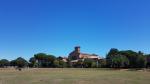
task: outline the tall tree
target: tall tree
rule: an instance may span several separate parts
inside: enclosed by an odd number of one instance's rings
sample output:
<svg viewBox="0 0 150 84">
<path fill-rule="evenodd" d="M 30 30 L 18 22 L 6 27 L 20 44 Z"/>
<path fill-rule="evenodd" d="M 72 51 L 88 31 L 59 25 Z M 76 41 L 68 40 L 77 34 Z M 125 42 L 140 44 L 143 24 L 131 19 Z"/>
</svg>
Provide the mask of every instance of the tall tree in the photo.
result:
<svg viewBox="0 0 150 84">
<path fill-rule="evenodd" d="M 150 54 L 146 54 L 148 55 L 145 55 L 147 63 L 146 62 L 146 67 L 149 68 L 150 66 Z"/>
<path fill-rule="evenodd" d="M 112 67 L 115 68 L 124 68 L 128 67 L 129 63 L 129 62 L 128 58 L 122 55 L 118 54 L 119 55 L 115 55 L 112 59 Z"/>
<path fill-rule="evenodd" d="M 145 68 L 147 63 L 146 58 L 146 57 L 142 55 L 138 55 L 137 59 L 136 60 L 136 64 L 137 62 L 136 67 L 137 68 Z"/>
<path fill-rule="evenodd" d="M 44 67 L 42 68 L 47 67 L 54 67 L 54 62 L 56 59 L 57 58 L 53 55 L 48 55 L 44 53 L 37 53 L 39 54 L 35 54 L 34 56 L 37 61 L 38 59 L 38 67 Z"/>
<path fill-rule="evenodd" d="M 106 57 L 107 68 L 108 66 L 109 68 L 112 67 L 112 58 L 117 55 L 119 54 L 119 50 L 115 48 L 111 48 Z"/>
<path fill-rule="evenodd" d="M 130 64 L 129 67 L 132 68 L 136 68 L 137 66 L 137 61 L 136 61 L 138 57 L 138 53 L 131 50 L 126 50 L 124 51 L 120 51 L 120 54 L 126 56 L 129 60 Z"/>
<path fill-rule="evenodd" d="M 18 68 L 27 67 L 28 65 L 28 63 L 24 58 L 20 57 L 16 59 L 15 62 L 16 66 L 20 67 Z"/>
<path fill-rule="evenodd" d="M 35 57 L 31 57 L 29 60 L 30 64 L 29 62 L 29 67 L 38 67 L 37 61 Z"/>
</svg>

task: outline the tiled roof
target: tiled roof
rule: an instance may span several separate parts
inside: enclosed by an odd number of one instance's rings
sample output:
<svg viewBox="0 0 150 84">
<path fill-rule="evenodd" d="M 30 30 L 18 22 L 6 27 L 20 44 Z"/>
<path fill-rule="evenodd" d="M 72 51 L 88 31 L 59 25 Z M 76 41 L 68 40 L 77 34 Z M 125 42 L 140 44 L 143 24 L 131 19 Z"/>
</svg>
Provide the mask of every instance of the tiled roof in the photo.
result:
<svg viewBox="0 0 150 84">
<path fill-rule="evenodd" d="M 94 56 L 99 56 L 95 54 L 90 54 L 84 53 L 80 53 L 81 55 L 85 55 Z"/>
</svg>

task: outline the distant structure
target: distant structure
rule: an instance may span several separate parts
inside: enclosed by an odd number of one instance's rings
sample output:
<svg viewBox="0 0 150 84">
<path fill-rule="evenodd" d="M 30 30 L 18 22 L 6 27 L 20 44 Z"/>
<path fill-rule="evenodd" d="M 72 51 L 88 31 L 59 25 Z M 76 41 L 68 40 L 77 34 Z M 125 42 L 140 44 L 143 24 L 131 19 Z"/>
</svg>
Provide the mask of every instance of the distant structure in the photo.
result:
<svg viewBox="0 0 150 84">
<path fill-rule="evenodd" d="M 81 59 L 84 60 L 84 59 L 88 59 L 99 60 L 100 58 L 98 55 L 94 54 L 81 53 L 80 50 L 80 46 L 76 46 L 74 51 L 69 54 L 68 58 L 72 60 L 72 62 L 76 62 Z"/>
</svg>

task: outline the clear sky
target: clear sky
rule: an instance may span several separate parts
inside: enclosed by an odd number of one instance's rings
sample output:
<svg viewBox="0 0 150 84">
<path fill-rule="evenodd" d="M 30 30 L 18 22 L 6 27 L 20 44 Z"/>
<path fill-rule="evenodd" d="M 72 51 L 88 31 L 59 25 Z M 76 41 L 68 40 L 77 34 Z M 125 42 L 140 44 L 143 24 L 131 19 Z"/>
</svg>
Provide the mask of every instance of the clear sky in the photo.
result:
<svg viewBox="0 0 150 84">
<path fill-rule="evenodd" d="M 99 55 L 104 57 L 110 48 L 117 48 L 121 50 L 131 49 L 136 51 L 140 50 L 146 53 L 150 53 L 150 0 L 0 0 L 0 59 L 4 58 L 9 59 L 14 59 L 21 56 L 27 59 L 31 57 L 36 53 L 42 52 L 59 56 L 66 56 L 73 50 L 75 45 L 80 45 L 82 52 L 95 53 Z"/>
</svg>

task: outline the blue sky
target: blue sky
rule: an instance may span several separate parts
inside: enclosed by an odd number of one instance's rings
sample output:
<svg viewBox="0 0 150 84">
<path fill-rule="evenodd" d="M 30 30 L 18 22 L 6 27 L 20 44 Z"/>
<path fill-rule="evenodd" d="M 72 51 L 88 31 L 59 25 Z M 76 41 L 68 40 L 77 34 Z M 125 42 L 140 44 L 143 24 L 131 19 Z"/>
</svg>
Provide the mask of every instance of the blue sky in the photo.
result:
<svg viewBox="0 0 150 84">
<path fill-rule="evenodd" d="M 67 56 L 73 49 L 75 45 L 80 45 L 82 52 L 93 53 L 99 54 L 99 55 L 104 57 L 110 48 L 117 48 L 121 50 L 131 49 L 136 51 L 140 50 L 146 53 L 150 53 L 150 11 L 150 0 L 0 0 L 0 58 L 14 59 L 20 56 L 24 57 L 24 58 L 28 59 L 34 55 L 35 53 L 44 52 L 49 54 L 53 54 L 57 56 Z"/>
</svg>

